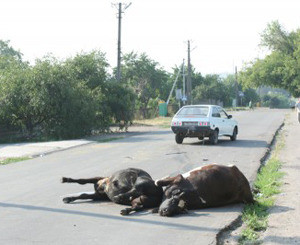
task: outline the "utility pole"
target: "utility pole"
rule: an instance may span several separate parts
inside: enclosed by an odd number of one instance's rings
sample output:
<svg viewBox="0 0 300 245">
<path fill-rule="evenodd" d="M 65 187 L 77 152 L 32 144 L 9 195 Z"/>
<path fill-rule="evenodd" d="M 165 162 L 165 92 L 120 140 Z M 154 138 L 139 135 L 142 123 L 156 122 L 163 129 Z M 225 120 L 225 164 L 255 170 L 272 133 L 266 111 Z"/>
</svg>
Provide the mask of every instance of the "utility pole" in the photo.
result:
<svg viewBox="0 0 300 245">
<path fill-rule="evenodd" d="M 236 99 L 236 107 L 238 107 L 239 101 L 239 94 L 238 83 L 237 70 L 237 66 L 235 66 L 235 85 Z"/>
<path fill-rule="evenodd" d="M 186 103 L 186 89 L 185 74 L 186 76 L 185 71 L 185 61 L 183 58 L 182 70 L 183 86 L 183 96 L 182 94 L 183 101 L 184 106 Z"/>
<path fill-rule="evenodd" d="M 121 77 L 121 26 L 122 12 L 123 14 L 125 9 L 126 10 L 131 4 L 132 3 L 127 4 L 121 3 L 117 3 L 119 4 L 111 4 L 118 8 L 118 16 L 117 14 L 118 20 L 118 44 L 117 67 L 117 76 L 116 74 L 117 81 L 119 81 L 120 83 Z M 123 6 L 124 4 L 124 9 L 122 8 Z"/>
<path fill-rule="evenodd" d="M 190 45 L 190 40 L 188 40 L 188 67 L 187 84 L 187 96 L 188 104 L 191 105 L 192 103 L 192 89 L 191 72 L 191 65 L 190 52 L 191 54 Z"/>
</svg>

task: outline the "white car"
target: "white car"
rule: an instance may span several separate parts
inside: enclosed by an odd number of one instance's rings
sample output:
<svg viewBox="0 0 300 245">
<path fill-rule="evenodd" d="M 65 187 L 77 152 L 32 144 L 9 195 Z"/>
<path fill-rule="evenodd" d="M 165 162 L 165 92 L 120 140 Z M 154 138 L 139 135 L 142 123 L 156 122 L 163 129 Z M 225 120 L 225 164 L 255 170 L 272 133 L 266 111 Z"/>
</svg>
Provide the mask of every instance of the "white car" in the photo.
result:
<svg viewBox="0 0 300 245">
<path fill-rule="evenodd" d="M 232 115 L 228 115 L 222 107 L 213 105 L 190 105 L 188 106 L 184 106 L 177 112 L 173 118 L 171 123 L 171 127 L 172 131 L 176 134 L 175 140 L 178 144 L 182 144 L 184 137 L 197 137 L 202 141 L 205 137 L 209 137 L 210 144 L 218 144 L 218 136 L 229 136 L 232 141 L 236 140 L 238 132 L 238 125 L 236 120 L 232 119 Z"/>
</svg>

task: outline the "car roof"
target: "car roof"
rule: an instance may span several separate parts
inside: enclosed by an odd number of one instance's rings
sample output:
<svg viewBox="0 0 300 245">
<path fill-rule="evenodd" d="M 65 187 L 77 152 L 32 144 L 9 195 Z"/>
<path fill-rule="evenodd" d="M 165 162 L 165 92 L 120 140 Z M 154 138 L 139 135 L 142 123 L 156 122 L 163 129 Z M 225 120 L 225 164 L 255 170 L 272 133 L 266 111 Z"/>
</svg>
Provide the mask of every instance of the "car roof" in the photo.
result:
<svg viewBox="0 0 300 245">
<path fill-rule="evenodd" d="M 202 104 L 198 104 L 196 105 L 187 105 L 182 107 L 182 108 L 195 107 L 221 107 L 217 105 Z"/>
</svg>

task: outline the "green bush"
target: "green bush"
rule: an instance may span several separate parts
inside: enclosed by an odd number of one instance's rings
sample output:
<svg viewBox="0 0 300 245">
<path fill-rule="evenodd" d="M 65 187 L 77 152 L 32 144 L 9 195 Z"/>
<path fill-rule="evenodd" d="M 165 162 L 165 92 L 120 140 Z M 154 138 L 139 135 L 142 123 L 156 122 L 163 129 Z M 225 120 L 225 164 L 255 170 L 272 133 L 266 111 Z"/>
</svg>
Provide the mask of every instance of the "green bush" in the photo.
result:
<svg viewBox="0 0 300 245">
<path fill-rule="evenodd" d="M 281 94 L 273 93 L 269 93 L 271 94 L 264 95 L 262 99 L 263 105 L 264 106 L 272 108 L 289 108 L 291 103 L 290 104 L 290 99 L 285 96 Z"/>
<path fill-rule="evenodd" d="M 106 70 L 108 65 L 105 61 L 102 53 L 96 52 L 88 54 L 77 55 L 73 60 L 59 61 L 52 57 L 48 57 L 42 60 L 38 60 L 34 66 L 30 66 L 17 60 L 12 59 L 5 63 L 5 66 L 0 67 L 0 103 L 1 107 L 0 116 L 0 124 L 11 125 L 14 129 L 18 129 L 23 132 L 23 136 L 31 138 L 33 137 L 57 139 L 76 138 L 91 134 L 93 130 L 100 131 L 108 130 L 109 125 L 113 122 L 119 123 L 123 126 L 128 124 L 132 120 L 134 111 L 133 112 L 135 98 L 134 94 L 130 89 L 109 80 Z"/>
</svg>

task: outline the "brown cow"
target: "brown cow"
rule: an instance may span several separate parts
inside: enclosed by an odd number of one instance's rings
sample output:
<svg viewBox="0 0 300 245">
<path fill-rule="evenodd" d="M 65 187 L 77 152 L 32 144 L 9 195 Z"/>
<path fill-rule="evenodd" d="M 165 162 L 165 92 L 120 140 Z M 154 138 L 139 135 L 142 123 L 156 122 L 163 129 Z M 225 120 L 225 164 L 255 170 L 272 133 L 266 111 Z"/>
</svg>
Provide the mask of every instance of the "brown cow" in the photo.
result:
<svg viewBox="0 0 300 245">
<path fill-rule="evenodd" d="M 159 214 L 163 216 L 172 216 L 181 213 L 186 212 L 186 209 L 195 209 L 221 206 L 234 203 L 252 203 L 254 202 L 249 183 L 245 176 L 240 171 L 235 165 L 228 166 L 211 164 L 198 168 L 194 169 L 182 175 L 180 174 L 175 177 L 170 177 L 156 181 L 156 186 L 165 186 L 163 201 L 158 210 Z"/>
</svg>

